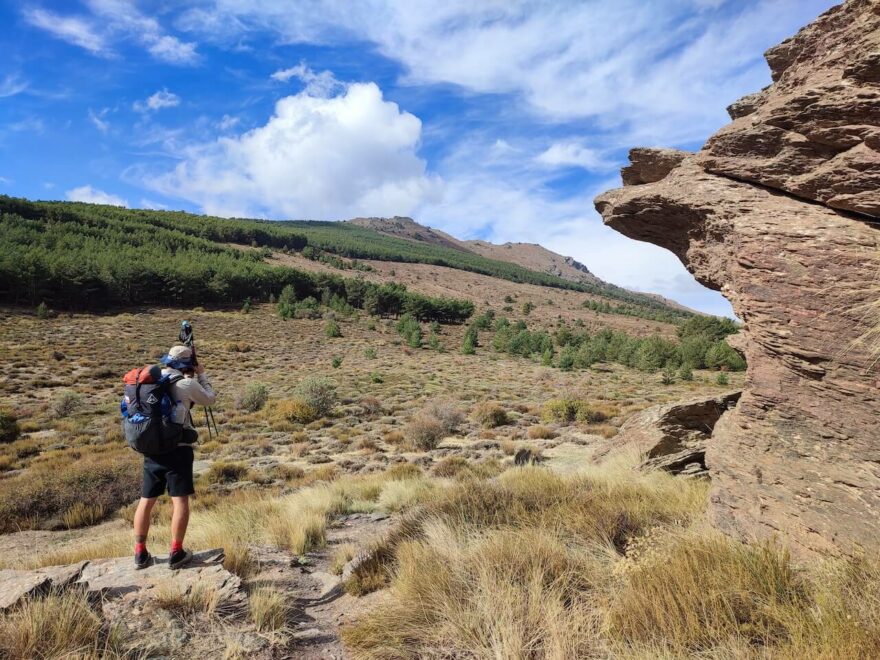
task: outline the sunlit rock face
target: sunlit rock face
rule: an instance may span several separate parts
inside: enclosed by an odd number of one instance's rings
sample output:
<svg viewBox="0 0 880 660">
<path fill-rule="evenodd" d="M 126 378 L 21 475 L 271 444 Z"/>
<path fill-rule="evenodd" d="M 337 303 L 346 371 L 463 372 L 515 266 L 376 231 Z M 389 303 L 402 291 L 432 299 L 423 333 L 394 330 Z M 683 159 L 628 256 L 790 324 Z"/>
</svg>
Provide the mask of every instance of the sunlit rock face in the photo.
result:
<svg viewBox="0 0 880 660">
<path fill-rule="evenodd" d="M 625 187 L 600 195 L 595 204 L 609 226 L 634 239 L 652 242 L 674 252 L 699 281 L 724 293 L 745 325 L 735 340 L 749 362 L 746 388 L 736 408 L 717 421 L 705 458 L 712 479 L 711 516 L 717 527 L 745 539 L 779 536 L 798 551 L 848 553 L 858 546 L 875 549 L 880 539 L 880 390 L 870 346 L 862 341 L 872 322 L 871 304 L 880 302 L 880 1 L 852 0 L 825 13 L 793 38 L 767 52 L 774 84 L 731 105 L 732 123 L 717 132 L 696 155 L 670 150 L 635 150 L 624 174 Z"/>
</svg>

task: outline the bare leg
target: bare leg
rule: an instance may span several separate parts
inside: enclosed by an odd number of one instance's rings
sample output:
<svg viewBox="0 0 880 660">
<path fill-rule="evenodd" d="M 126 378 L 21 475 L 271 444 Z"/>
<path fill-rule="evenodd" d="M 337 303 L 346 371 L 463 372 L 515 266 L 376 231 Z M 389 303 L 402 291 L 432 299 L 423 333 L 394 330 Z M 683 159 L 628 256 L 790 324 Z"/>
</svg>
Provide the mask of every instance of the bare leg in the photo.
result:
<svg viewBox="0 0 880 660">
<path fill-rule="evenodd" d="M 158 498 L 141 498 L 134 516 L 134 534 L 136 543 L 146 543 L 150 526 L 150 521 L 151 513 Z"/>
<path fill-rule="evenodd" d="M 171 526 L 171 538 L 172 542 L 178 542 L 182 544 L 186 533 L 189 519 L 189 496 L 183 496 L 181 497 L 172 497 L 172 504 L 173 508 Z"/>
</svg>

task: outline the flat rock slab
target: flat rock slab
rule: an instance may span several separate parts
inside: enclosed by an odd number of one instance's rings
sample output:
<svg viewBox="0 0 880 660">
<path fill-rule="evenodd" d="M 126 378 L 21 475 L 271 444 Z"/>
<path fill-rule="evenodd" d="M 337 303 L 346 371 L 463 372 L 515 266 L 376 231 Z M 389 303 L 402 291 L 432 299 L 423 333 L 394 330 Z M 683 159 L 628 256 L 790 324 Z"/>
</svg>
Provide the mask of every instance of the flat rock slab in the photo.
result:
<svg viewBox="0 0 880 660">
<path fill-rule="evenodd" d="M 225 569 L 222 564 L 225 555 L 221 548 L 195 553 L 190 564 L 174 572 L 168 568 L 167 558 L 157 558 L 155 565 L 138 571 L 129 557 L 93 561 L 83 569 L 77 583 L 85 588 L 87 593 L 109 599 L 119 598 L 132 594 L 150 596 L 149 592 L 158 586 L 172 583 L 185 594 L 196 584 L 206 585 L 217 589 L 221 603 L 244 601 L 240 579 Z"/>
<path fill-rule="evenodd" d="M 81 575 L 88 562 L 84 561 L 73 565 L 58 566 L 35 570 L 16 570 L 12 569 L 0 570 L 0 611 L 4 611 L 15 606 L 27 598 L 47 593 L 53 590 L 62 590 L 75 582 Z"/>
</svg>

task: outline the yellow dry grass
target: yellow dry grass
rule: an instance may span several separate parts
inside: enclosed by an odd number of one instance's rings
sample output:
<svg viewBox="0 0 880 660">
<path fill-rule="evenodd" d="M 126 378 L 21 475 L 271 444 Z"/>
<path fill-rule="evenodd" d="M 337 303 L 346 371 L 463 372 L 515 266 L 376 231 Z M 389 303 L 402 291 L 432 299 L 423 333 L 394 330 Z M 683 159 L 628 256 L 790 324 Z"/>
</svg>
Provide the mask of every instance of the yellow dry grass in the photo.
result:
<svg viewBox="0 0 880 660">
<path fill-rule="evenodd" d="M 390 583 L 389 599 L 343 633 L 355 658 L 445 657 L 562 659 L 580 657 L 649 658 L 880 658 L 880 565 L 875 559 L 829 560 L 798 566 L 783 547 L 773 543 L 742 544 L 712 531 L 702 521 L 707 484 L 677 479 L 661 473 L 636 474 L 622 461 L 565 478 L 536 467 L 505 472 L 492 482 L 472 482 L 447 488 L 412 512 L 399 532 L 378 549 L 377 560 L 356 571 L 348 590 L 357 595 Z"/>
</svg>

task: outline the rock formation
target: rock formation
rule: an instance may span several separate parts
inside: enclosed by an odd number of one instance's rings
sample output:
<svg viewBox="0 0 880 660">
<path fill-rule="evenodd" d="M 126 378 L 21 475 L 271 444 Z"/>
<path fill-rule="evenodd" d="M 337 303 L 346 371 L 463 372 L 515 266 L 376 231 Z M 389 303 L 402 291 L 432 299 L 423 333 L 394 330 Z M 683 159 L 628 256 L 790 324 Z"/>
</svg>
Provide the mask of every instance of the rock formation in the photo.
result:
<svg viewBox="0 0 880 660">
<path fill-rule="evenodd" d="M 774 83 L 728 108 L 734 121 L 714 135 L 696 155 L 670 150 L 634 150 L 624 174 L 625 187 L 601 195 L 595 203 L 608 225 L 632 238 L 651 242 L 673 251 L 700 282 L 725 294 L 744 324 L 735 344 L 748 359 L 747 386 L 736 408 L 718 421 L 705 457 L 713 483 L 710 514 L 717 526 L 744 539 L 780 535 L 798 551 L 848 552 L 859 545 L 874 549 L 880 540 L 880 391 L 871 353 L 859 340 L 869 330 L 865 308 L 880 299 L 880 14 L 877 0 L 848 0 L 766 54 Z"/>
<path fill-rule="evenodd" d="M 658 469 L 686 476 L 704 476 L 708 474 L 705 462 L 705 455 L 715 428 L 720 418 L 736 405 L 742 393 L 737 391 L 718 396 L 697 398 L 686 401 L 653 406 L 634 415 L 625 422 L 618 434 L 595 452 L 594 460 L 603 460 L 612 452 L 635 452 L 643 458 L 639 468 Z"/>
</svg>

